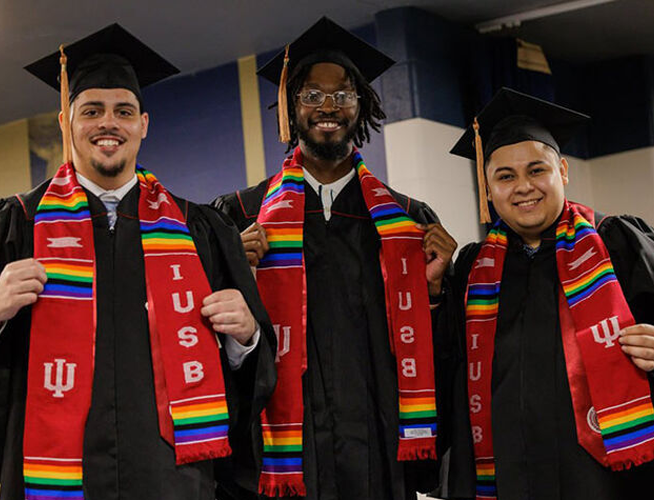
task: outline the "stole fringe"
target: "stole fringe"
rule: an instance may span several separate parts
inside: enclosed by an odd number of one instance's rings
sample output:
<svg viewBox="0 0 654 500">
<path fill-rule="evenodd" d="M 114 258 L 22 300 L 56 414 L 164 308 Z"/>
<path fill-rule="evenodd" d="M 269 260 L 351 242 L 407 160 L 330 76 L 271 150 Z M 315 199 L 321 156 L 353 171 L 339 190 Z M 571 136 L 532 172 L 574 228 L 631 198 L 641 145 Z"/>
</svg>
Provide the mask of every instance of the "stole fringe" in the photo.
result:
<svg viewBox="0 0 654 500">
<path fill-rule="evenodd" d="M 415 440 L 418 441 L 414 443 L 408 442 L 400 442 L 398 449 L 398 461 L 431 460 L 437 460 L 437 455 L 435 442 L 436 438 L 431 438 L 427 440 Z"/>
<path fill-rule="evenodd" d="M 204 447 L 200 449 L 192 449 L 186 450 L 182 455 L 178 453 L 176 457 L 176 465 L 182 465 L 195 462 L 219 458 L 223 458 L 231 455 L 232 451 L 230 446 L 227 440 L 217 448 L 212 448 Z"/>
<path fill-rule="evenodd" d="M 614 471 L 621 471 L 630 469 L 631 467 L 635 467 L 654 460 L 654 450 L 651 449 L 647 449 L 634 456 L 629 456 L 633 453 L 627 453 L 626 456 L 618 458 L 618 457 L 613 458 L 609 455 L 609 467 Z"/>
<path fill-rule="evenodd" d="M 260 479 L 259 488 L 259 493 L 271 498 L 295 496 L 306 496 L 306 489 L 303 481 L 301 477 L 275 477 L 275 475 L 262 475 Z"/>
</svg>

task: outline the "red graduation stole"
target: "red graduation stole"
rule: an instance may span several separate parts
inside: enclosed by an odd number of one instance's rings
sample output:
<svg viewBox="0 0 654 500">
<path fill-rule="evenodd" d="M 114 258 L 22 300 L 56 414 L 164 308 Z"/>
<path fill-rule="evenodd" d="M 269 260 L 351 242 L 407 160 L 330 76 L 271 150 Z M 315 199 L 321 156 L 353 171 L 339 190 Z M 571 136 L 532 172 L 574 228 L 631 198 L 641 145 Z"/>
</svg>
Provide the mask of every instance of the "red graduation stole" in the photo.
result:
<svg viewBox="0 0 654 500">
<path fill-rule="evenodd" d="M 83 435 L 91 400 L 94 367 L 96 314 L 96 277 L 93 229 L 86 194 L 79 185 L 71 164 L 64 164 L 52 180 L 37 208 L 34 229 L 34 257 L 45 266 L 48 280 L 32 311 L 24 447 L 25 499 L 36 500 L 62 496 L 83 499 L 82 480 Z M 172 197 L 150 172 L 138 167 L 137 174 L 140 186 L 139 214 L 144 255 L 149 322 L 156 396 L 161 434 L 175 449 L 177 465 L 231 454 L 227 438 L 228 416 L 219 348 L 216 337 L 199 312 L 201 301 L 211 290 L 182 214 Z"/>
<path fill-rule="evenodd" d="M 286 160 L 281 171 L 270 182 L 257 220 L 265 227 L 270 248 L 258 266 L 257 279 L 260 294 L 271 318 L 278 338 L 277 368 L 278 378 L 276 389 L 262 416 L 264 447 L 260 492 L 270 497 L 306 494 L 302 465 L 302 433 L 303 411 L 302 375 L 306 369 L 306 280 L 303 256 L 304 180 L 301 151 L 297 147 L 292 157 Z M 436 411 L 431 320 L 422 244 L 423 234 L 387 190 L 367 169 L 360 154 L 355 150 L 353 157 L 365 201 L 381 239 L 380 259 L 385 286 L 391 348 L 397 359 L 399 424 L 398 460 L 436 459 Z"/>
<path fill-rule="evenodd" d="M 617 471 L 654 459 L 654 412 L 646 374 L 635 366 L 622 351 L 617 340 L 621 329 L 634 324 L 634 320 L 615 275 L 607 249 L 589 220 L 594 220 L 593 212 L 586 207 L 566 201 L 556 232 L 556 256 L 560 287 L 559 312 L 565 357 L 579 443 L 599 462 Z M 466 335 L 468 367 L 468 390 L 477 479 L 477 499 L 497 498 L 491 422 L 491 371 L 502 273 L 507 247 L 506 225 L 500 220 L 488 234 L 469 276 L 466 300 Z"/>
</svg>

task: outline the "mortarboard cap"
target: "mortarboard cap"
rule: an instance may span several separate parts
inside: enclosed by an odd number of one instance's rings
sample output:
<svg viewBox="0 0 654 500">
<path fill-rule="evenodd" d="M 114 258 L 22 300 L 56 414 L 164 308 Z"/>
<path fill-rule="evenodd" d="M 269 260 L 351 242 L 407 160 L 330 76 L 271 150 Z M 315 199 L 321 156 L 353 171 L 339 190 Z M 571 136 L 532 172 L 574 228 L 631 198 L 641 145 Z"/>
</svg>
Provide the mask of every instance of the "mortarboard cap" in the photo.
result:
<svg viewBox="0 0 654 500">
<path fill-rule="evenodd" d="M 257 71 L 258 75 L 280 86 L 278 93 L 280 141 L 287 142 L 291 139 L 288 121 L 286 86 L 288 75 L 307 65 L 311 65 L 322 62 L 331 62 L 342 66 L 348 69 L 356 69 L 368 82 L 372 81 L 394 64 L 394 60 L 326 17 L 323 17 Z"/>
<path fill-rule="evenodd" d="M 93 88 L 124 88 L 133 92 L 142 105 L 140 89 L 179 72 L 179 70 L 120 26 L 115 23 L 70 45 L 65 50 L 62 44 L 58 51 L 25 67 L 26 70 L 61 93 L 61 109 L 63 116 L 62 132 L 63 138 L 63 163 L 71 162 L 70 104 L 82 91 Z"/>
<path fill-rule="evenodd" d="M 392 59 L 377 49 L 326 17 L 323 17 L 295 40 L 289 44 L 289 54 L 288 71 L 292 74 L 298 67 L 319 62 L 332 62 L 347 67 L 355 67 L 368 82 L 372 81 L 394 64 Z M 259 75 L 275 84 L 279 83 L 284 63 L 285 51 L 281 51 L 257 71 Z"/>
<path fill-rule="evenodd" d="M 65 48 L 69 81 L 69 98 L 71 102 L 83 91 L 92 88 L 125 88 L 133 92 L 141 102 L 140 89 L 179 72 L 179 70 L 119 25 L 115 23 L 66 47 Z M 60 50 L 25 67 L 26 70 L 56 90 L 60 90 Z"/>
<path fill-rule="evenodd" d="M 503 87 L 475 118 L 474 123 L 470 125 L 449 153 L 476 161 L 480 203 L 480 217 L 482 223 L 490 221 L 486 197 L 486 188 L 484 168 L 485 163 L 493 152 L 501 147 L 525 141 L 537 141 L 548 145 L 558 152 L 590 118 L 588 116 L 543 100 Z"/>
</svg>

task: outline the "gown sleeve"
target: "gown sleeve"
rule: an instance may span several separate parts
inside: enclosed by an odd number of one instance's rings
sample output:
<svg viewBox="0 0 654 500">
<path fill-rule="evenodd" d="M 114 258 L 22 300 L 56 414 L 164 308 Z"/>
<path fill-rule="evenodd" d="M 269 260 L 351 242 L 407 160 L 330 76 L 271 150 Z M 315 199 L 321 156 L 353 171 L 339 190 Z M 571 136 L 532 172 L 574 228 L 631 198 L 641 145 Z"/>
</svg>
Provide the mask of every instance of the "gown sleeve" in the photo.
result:
<svg viewBox="0 0 654 500">
<path fill-rule="evenodd" d="M 29 327 L 29 320 L 30 308 L 23 308 L 15 317 L 7 322 L 4 329 L 0 335 L 0 463 L 5 455 L 5 448 L 8 426 L 8 419 L 12 396 L 11 383 L 12 361 L 17 362 L 15 349 L 20 349 L 24 342 L 16 342 L 17 336 L 26 334 L 25 329 Z M 0 199 L 0 273 L 4 270 L 5 266 L 11 262 L 29 257 L 30 250 L 29 245 L 30 237 L 22 206 L 15 197 L 7 199 Z"/>
<path fill-rule="evenodd" d="M 598 227 L 598 231 L 608 250 L 619 282 L 636 322 L 654 324 L 654 230 L 642 219 L 632 216 L 615 216 L 605 218 Z"/>
</svg>

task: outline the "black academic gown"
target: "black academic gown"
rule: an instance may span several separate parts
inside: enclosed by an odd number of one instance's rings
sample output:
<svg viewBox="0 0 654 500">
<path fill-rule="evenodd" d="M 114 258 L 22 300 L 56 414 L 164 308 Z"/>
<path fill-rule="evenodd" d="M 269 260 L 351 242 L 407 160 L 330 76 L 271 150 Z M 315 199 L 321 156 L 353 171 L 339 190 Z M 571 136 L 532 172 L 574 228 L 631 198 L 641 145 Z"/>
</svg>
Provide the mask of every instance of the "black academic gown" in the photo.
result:
<svg viewBox="0 0 654 500">
<path fill-rule="evenodd" d="M 498 495 L 499 500 L 626 500 L 654 498 L 654 468 L 650 463 L 624 472 L 614 472 L 600 465 L 578 444 L 571 397 L 566 370 L 558 313 L 559 284 L 555 253 L 555 224 L 544 233 L 540 249 L 533 257 L 528 256 L 519 237 L 510 232 L 500 291 L 498 320 L 492 369 L 492 426 Z M 441 315 L 438 331 L 441 336 L 452 336 L 451 341 L 457 343 L 460 356 L 455 382 L 452 422 L 452 447 L 447 490 L 441 493 L 448 498 L 474 498 L 474 459 L 468 412 L 463 297 L 471 267 L 480 251 L 481 242 L 464 247 L 455 265 L 454 296 L 450 297 L 448 312 Z M 641 219 L 628 216 L 605 218 L 597 229 L 609 252 L 619 281 L 636 322 L 654 323 L 654 233 Z"/>
<path fill-rule="evenodd" d="M 231 459 L 199 462 L 176 467 L 173 448 L 160 437 L 154 391 L 146 302 L 145 276 L 138 215 L 139 188 L 137 184 L 118 205 L 118 217 L 114 230 L 109 230 L 105 207 L 97 197 L 87 192 L 93 223 L 97 278 L 97 321 L 95 366 L 91 405 L 84 433 L 83 470 L 85 500 L 213 500 L 216 496 L 215 468 L 230 467 Z M 236 287 L 240 289 L 262 328 L 261 343 L 239 370 L 231 373 L 224 349 L 221 354 L 230 414 L 230 441 L 248 447 L 249 410 L 257 414 L 274 387 L 274 333 L 259 298 L 236 231 L 230 223 L 217 216 L 214 211 L 176 198 L 194 241 L 213 290 Z M 7 325 L 0 338 L 0 414 L 1 500 L 17 500 L 25 498 L 22 471 L 22 446 L 25 408 L 31 308 L 24 308 Z M 38 203 L 47 187 L 47 182 L 26 195 L 0 200 L 0 270 L 9 262 L 30 257 L 33 253 L 33 219 Z"/>
<path fill-rule="evenodd" d="M 379 260 L 380 240 L 365 204 L 359 181 L 356 175 L 343 189 L 333 202 L 331 220 L 325 221 L 320 198 L 305 181 L 304 253 L 307 287 L 307 336 L 308 368 L 303 378 L 304 413 L 303 448 L 304 476 L 308 500 L 407 500 L 416 498 L 416 490 L 429 491 L 436 476 L 433 461 L 398 462 L 396 458 L 398 442 L 398 400 L 396 362 L 390 350 L 383 281 Z M 217 198 L 215 205 L 235 221 L 241 231 L 255 222 L 270 178 L 257 186 Z M 391 191 L 414 220 L 425 223 L 437 221 L 436 216 L 427 205 Z"/>
</svg>

